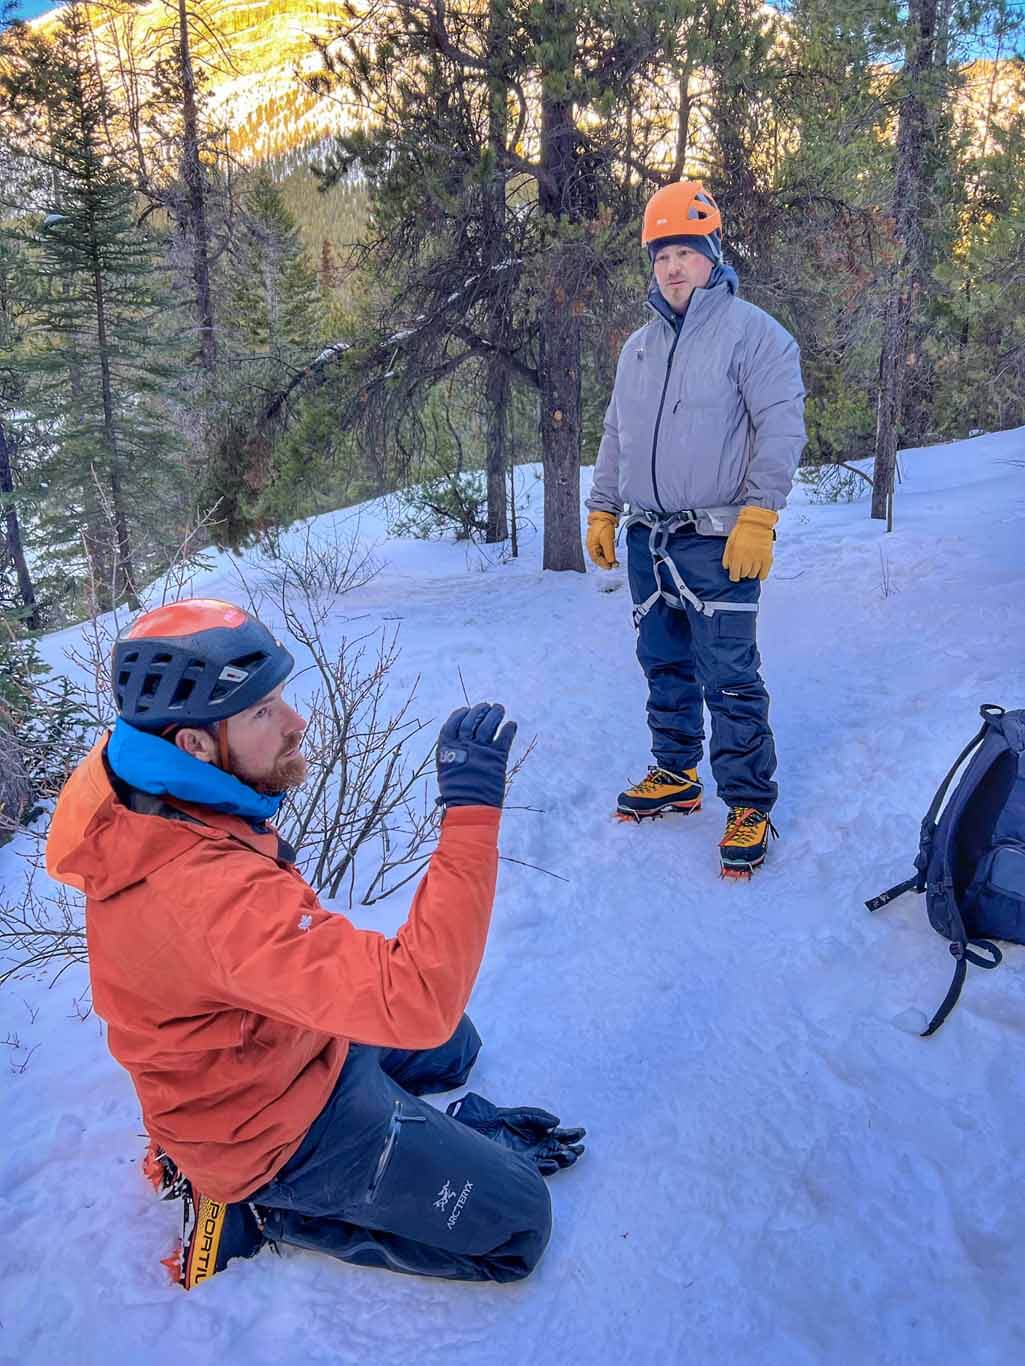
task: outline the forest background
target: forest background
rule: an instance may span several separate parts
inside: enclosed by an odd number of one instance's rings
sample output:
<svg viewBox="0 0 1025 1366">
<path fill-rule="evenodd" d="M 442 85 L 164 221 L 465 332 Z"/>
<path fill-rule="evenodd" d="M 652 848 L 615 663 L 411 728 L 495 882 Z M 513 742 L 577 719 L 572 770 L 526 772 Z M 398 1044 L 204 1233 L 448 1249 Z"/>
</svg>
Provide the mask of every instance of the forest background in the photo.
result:
<svg viewBox="0 0 1025 1366">
<path fill-rule="evenodd" d="M 775 315 L 801 343 L 810 437 L 800 475 L 821 498 L 845 498 L 872 483 L 871 515 L 893 527 L 898 449 L 1025 424 L 1025 7 L 1005 0 L 803 0 L 773 8 L 746 0 L 309 0 L 216 3 L 209 0 L 68 4 L 28 25 L 4 10 L 0 49 L 0 727 L 16 733 L 38 690 L 37 634 L 123 605 L 136 610 L 142 588 L 173 565 L 199 562 L 210 547 L 275 546 L 280 530 L 303 516 L 394 493 L 394 529 L 419 535 L 454 534 L 516 555 L 516 467 L 538 461 L 544 469 L 544 568 L 581 571 L 580 465 L 594 461 L 620 346 L 643 319 L 648 267 L 638 239 L 643 203 L 657 187 L 682 177 L 701 178 L 718 199 L 743 295 Z"/>
</svg>

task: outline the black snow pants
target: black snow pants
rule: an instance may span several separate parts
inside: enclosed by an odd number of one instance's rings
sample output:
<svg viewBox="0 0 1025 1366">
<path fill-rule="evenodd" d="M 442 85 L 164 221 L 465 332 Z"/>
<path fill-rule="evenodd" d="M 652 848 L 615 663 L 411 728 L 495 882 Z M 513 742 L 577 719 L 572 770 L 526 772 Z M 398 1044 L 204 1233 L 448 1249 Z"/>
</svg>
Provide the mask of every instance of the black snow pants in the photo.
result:
<svg viewBox="0 0 1025 1366">
<path fill-rule="evenodd" d="M 355 1264 L 452 1279 L 510 1281 L 527 1277 L 539 1260 L 550 1236 L 551 1210 L 547 1187 L 533 1164 L 421 1100 L 422 1094 L 443 1092 L 464 1084 L 482 1043 L 471 1021 L 465 1015 L 452 1039 L 438 1048 L 409 1052 L 353 1044 L 332 1095 L 295 1154 L 271 1181 L 248 1198 L 266 1214 L 265 1234 L 270 1239 L 323 1252 Z"/>
</svg>

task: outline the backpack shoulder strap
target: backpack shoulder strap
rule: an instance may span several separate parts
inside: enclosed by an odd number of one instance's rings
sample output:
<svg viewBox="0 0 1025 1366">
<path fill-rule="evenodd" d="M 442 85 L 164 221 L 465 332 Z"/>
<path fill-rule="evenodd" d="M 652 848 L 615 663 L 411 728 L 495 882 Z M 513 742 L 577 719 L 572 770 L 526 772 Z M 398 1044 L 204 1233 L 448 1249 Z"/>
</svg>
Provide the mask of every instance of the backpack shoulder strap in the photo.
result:
<svg viewBox="0 0 1025 1366">
<path fill-rule="evenodd" d="M 968 943 L 989 953 L 991 957 L 987 959 L 963 944 L 956 942 L 950 943 L 949 948 L 956 961 L 953 979 L 945 997 L 926 1029 L 921 1033 L 920 1037 L 929 1037 L 937 1031 L 944 1022 L 957 1003 L 965 980 L 968 962 L 985 969 L 992 969 L 999 965 L 1002 960 L 1002 954 L 999 948 L 990 941 L 982 939 L 971 939 Z"/>
<path fill-rule="evenodd" d="M 923 823 L 923 830 L 927 824 L 935 828 L 937 817 L 951 783 L 964 762 L 985 737 L 991 724 L 1004 714 L 1004 710 L 991 704 L 986 704 L 979 709 L 984 722 L 980 729 L 959 755 L 943 780 L 934 797 Z"/>
</svg>

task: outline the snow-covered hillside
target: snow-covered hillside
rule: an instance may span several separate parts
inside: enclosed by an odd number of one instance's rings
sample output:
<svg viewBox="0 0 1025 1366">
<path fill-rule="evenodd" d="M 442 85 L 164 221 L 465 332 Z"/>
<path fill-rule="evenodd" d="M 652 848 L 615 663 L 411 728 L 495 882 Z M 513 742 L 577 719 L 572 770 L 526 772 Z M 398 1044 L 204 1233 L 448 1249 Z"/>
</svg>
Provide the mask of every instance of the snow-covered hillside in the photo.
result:
<svg viewBox="0 0 1025 1366">
<path fill-rule="evenodd" d="M 534 1278 L 512 1287 L 439 1283 L 362 1270 L 289 1249 L 235 1265 L 188 1296 L 168 1284 L 160 1261 L 177 1233 L 178 1207 L 155 1203 L 138 1170 L 143 1144 L 132 1086 L 106 1053 L 100 1021 L 75 1017 L 85 971 L 0 990 L 0 1098 L 0 1362 L 39 1364 L 238 1362 L 250 1366 L 419 1362 L 732 1366 L 1007 1365 L 1025 1360 L 1025 1324 L 1019 1303 L 1025 1174 L 1021 1116 L 1025 1105 L 1025 950 L 1009 947 L 998 972 L 971 972 L 960 1007 L 933 1040 L 915 1036 L 948 987 L 951 959 L 914 896 L 870 917 L 862 901 L 909 874 L 921 815 L 950 761 L 977 728 L 979 703 L 1025 706 L 1025 429 L 905 454 L 893 536 L 868 519 L 865 503 L 814 506 L 797 490 L 781 522 L 775 569 L 762 598 L 761 646 L 780 758 L 779 841 L 750 885 L 720 881 L 716 848 L 724 813 L 713 797 L 699 816 L 627 827 L 610 819 L 618 789 L 645 771 L 648 740 L 626 588 L 605 578 L 540 572 L 540 483 L 525 471 L 533 518 L 520 561 L 500 564 L 465 546 L 388 540 L 381 508 L 364 508 L 358 526 L 383 566 L 374 581 L 344 602 L 360 631 L 400 623 L 397 692 L 421 674 L 417 714 L 440 722 L 464 696 L 504 701 L 533 750 L 502 826 L 503 868 L 489 947 L 470 1010 L 486 1042 L 472 1085 L 499 1104 L 540 1104 L 589 1129 L 587 1157 L 552 1183 L 556 1230 Z M 353 918 L 387 932 L 402 923 L 410 889 Z M 192 589 L 229 598 L 238 588 L 225 559 Z M 16 895 L 24 844 L 0 849 L 6 896 Z M 74 632 L 45 642 L 55 664 Z"/>
<path fill-rule="evenodd" d="M 219 0 L 194 21 L 192 32 L 193 56 L 202 73 L 207 121 L 225 126 L 231 151 L 245 163 L 257 162 L 320 142 L 345 127 L 346 119 L 339 99 L 310 94 L 299 80 L 323 69 L 312 39 L 324 39 L 343 22 L 343 0 Z M 122 75 L 130 51 L 139 69 L 168 43 L 167 34 L 178 22 L 177 13 L 159 0 L 143 0 L 120 15 L 100 3 L 86 7 L 96 38 L 96 55 L 109 92 L 116 103 L 122 98 Z M 32 22 L 41 32 L 52 33 L 60 12 L 57 7 Z M 143 78 L 143 94 L 153 93 Z"/>
</svg>

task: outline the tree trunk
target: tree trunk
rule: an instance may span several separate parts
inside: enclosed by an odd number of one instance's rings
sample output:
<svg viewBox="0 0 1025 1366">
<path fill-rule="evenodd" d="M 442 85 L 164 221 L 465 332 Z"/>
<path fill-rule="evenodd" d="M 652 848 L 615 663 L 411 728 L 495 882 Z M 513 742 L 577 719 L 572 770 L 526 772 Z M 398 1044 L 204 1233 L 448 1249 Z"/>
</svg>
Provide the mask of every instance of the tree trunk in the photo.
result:
<svg viewBox="0 0 1025 1366">
<path fill-rule="evenodd" d="M 484 192 L 483 228 L 486 254 L 493 267 L 501 264 L 506 254 L 506 183 L 502 170 L 507 136 L 507 88 L 501 72 L 508 54 L 509 30 L 508 0 L 489 0 L 489 57 L 495 73 L 489 82 L 489 121 L 488 144 L 493 169 L 491 179 Z M 511 387 L 508 371 L 503 363 L 493 360 L 488 363 L 486 385 L 487 422 L 487 508 L 486 543 L 504 542 L 509 536 L 505 477 L 507 458 L 506 442 L 507 414 Z M 509 307 L 505 290 L 494 292 L 489 329 L 490 339 L 496 347 L 503 348 L 508 340 Z"/>
<path fill-rule="evenodd" d="M 98 348 L 101 372 L 101 387 L 104 417 L 104 429 L 109 455 L 109 470 L 108 475 L 111 500 L 111 518 L 114 527 L 117 551 L 113 588 L 115 601 L 125 597 L 134 611 L 140 610 L 141 604 L 136 593 L 135 575 L 120 483 L 119 454 L 115 423 L 109 349 L 106 327 L 105 298 L 101 271 L 97 266 L 94 271 L 94 287 L 96 294 Z"/>
<path fill-rule="evenodd" d="M 518 558 L 518 527 L 515 480 L 515 434 L 513 425 L 514 413 L 514 408 L 510 405 L 509 414 L 510 419 L 509 436 L 510 457 L 508 462 L 509 484 L 510 542 L 510 553 L 513 558 Z"/>
<path fill-rule="evenodd" d="M 676 152 L 671 181 L 680 180 L 684 173 L 689 146 L 689 138 L 692 104 L 690 89 L 691 68 L 689 55 L 687 62 L 679 74 L 678 85 L 678 112 Z"/>
<path fill-rule="evenodd" d="M 922 231 L 912 299 L 913 311 L 909 324 L 906 372 L 902 399 L 901 442 L 907 446 L 921 446 L 935 439 L 934 414 L 937 390 L 936 368 L 927 361 L 926 344 L 933 327 L 930 309 L 936 291 L 935 272 L 940 262 L 948 257 L 953 243 L 933 227 Z M 937 0 L 930 85 L 924 88 L 927 99 L 920 204 L 924 207 L 945 197 L 946 190 L 937 195 L 937 180 L 942 158 L 949 157 L 952 127 L 950 91 L 947 82 L 951 46 L 950 29 L 954 0 Z M 987 139 L 983 131 L 983 147 Z"/>
<path fill-rule="evenodd" d="M 937 0 L 909 0 L 909 35 L 903 74 L 904 92 L 899 112 L 892 213 L 898 255 L 885 304 L 871 516 L 892 523 L 892 502 L 896 459 L 908 365 L 909 342 L 914 324 L 916 302 L 925 278 L 926 238 L 921 216 L 925 207 L 926 151 L 931 137 L 930 108 L 935 97 L 928 85 L 934 70 Z"/>
<path fill-rule="evenodd" d="M 115 549 L 109 519 L 104 515 L 95 467 L 91 465 L 83 484 L 83 524 L 81 528 L 81 537 L 89 567 L 91 598 L 90 609 L 103 614 L 115 606 L 111 590 L 114 574 Z M 69 384 L 75 408 L 81 408 L 84 403 L 84 385 L 81 367 L 74 356 L 69 363 Z"/>
<path fill-rule="evenodd" d="M 4 512 L 6 549 L 15 567 L 22 604 L 26 610 L 24 621 L 29 630 L 37 630 L 40 626 L 34 587 L 24 549 L 15 501 L 12 463 L 13 443 L 1 421 L 0 424 L 0 495 L 4 500 Z"/>
<path fill-rule="evenodd" d="M 880 361 L 876 445 L 873 475 L 871 517 L 887 520 L 889 530 L 892 526 L 892 496 L 902 398 L 910 303 L 908 292 L 900 287 L 899 271 L 895 269 L 885 307 L 882 349 Z"/>
<path fill-rule="evenodd" d="M 32 784 L 27 773 L 15 738 L 9 728 L 8 720 L 0 709 L 0 844 L 4 843 L 32 803 L 34 796 Z"/>
<path fill-rule="evenodd" d="M 584 572 L 580 527 L 580 454 L 581 282 L 571 246 L 552 249 L 540 320 L 539 360 L 540 430 L 544 476 L 544 569 Z M 556 221 L 573 215 L 576 134 L 572 105 L 562 94 L 575 57 L 574 14 L 565 0 L 549 0 L 545 7 L 550 21 L 550 66 L 542 81 L 539 204 L 542 213 Z"/>
<path fill-rule="evenodd" d="M 216 336 L 209 270 L 209 246 L 203 171 L 200 157 L 195 78 L 192 66 L 188 8 L 186 0 L 178 0 L 180 74 L 182 85 L 183 118 L 184 130 L 182 160 L 182 171 L 188 194 L 191 248 L 196 311 L 200 329 L 200 361 L 202 368 L 208 375 L 214 370 L 217 358 Z"/>
<path fill-rule="evenodd" d="M 508 463 L 506 431 L 510 384 L 507 368 L 503 362 L 495 360 L 489 363 L 486 388 L 487 410 L 487 510 L 486 543 L 499 543 L 509 538 L 505 477 Z"/>
<path fill-rule="evenodd" d="M 585 571 L 580 534 L 580 454 L 581 432 L 580 393 L 580 324 L 565 290 L 560 283 L 561 272 L 556 268 L 551 272 L 541 319 L 540 356 L 540 413 L 544 476 L 544 534 L 543 569 Z"/>
</svg>

